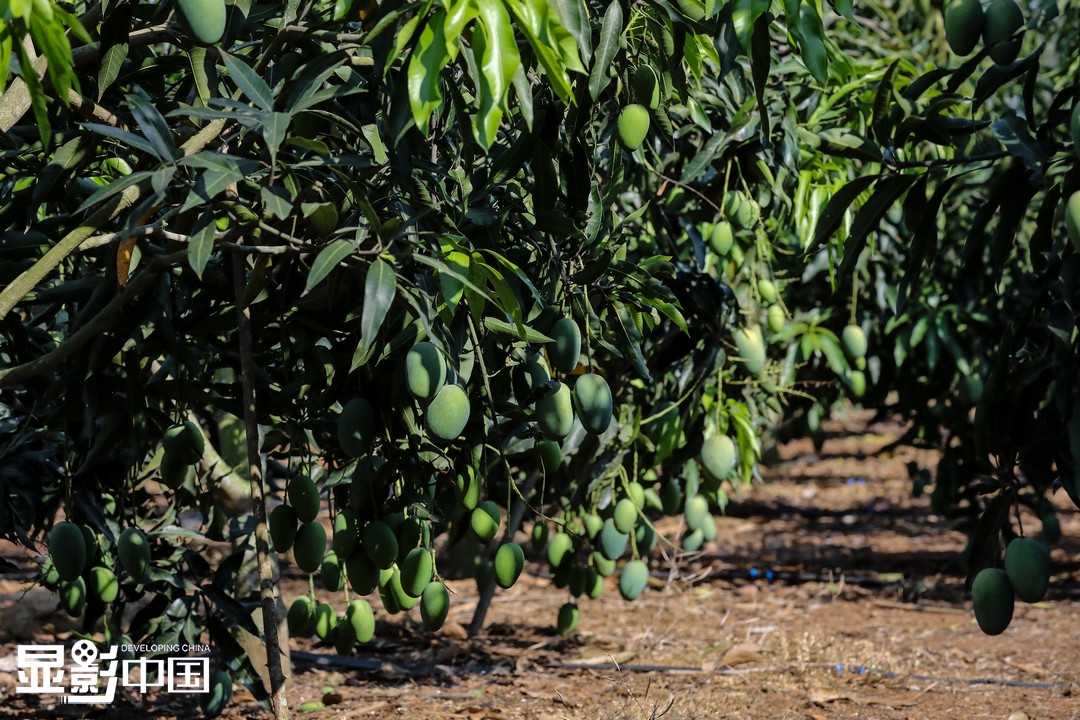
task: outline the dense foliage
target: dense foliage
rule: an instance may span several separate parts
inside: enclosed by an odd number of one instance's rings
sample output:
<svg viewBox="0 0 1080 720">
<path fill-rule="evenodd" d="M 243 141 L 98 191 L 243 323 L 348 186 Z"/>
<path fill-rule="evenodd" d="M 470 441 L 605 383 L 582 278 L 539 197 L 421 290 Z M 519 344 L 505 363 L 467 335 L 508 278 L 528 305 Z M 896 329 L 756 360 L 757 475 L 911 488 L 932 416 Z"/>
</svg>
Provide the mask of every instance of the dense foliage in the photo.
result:
<svg viewBox="0 0 1080 720">
<path fill-rule="evenodd" d="M 91 632 L 104 616 L 106 634 L 192 642 L 206 629 L 235 673 L 256 682 L 229 629 L 239 624 L 258 634 L 250 610 L 272 611 L 269 546 L 344 595 L 338 608 L 290 598 L 289 629 L 331 639 L 342 653 L 370 637 L 368 595 L 378 590 L 388 611 L 420 607 L 426 625 L 439 626 L 448 600 L 440 578 L 474 572 L 486 597 L 517 579 L 524 531 L 571 596 L 556 622 L 568 633 L 577 622 L 576 597 L 596 595 L 613 573 L 625 598 L 642 592 L 658 539 L 650 518 L 682 513 L 685 551 L 709 541 L 732 489 L 750 482 L 769 431 L 819 433 L 820 422 L 845 395 L 912 420 L 911 440 L 944 450 L 931 490 L 937 511 L 967 519 L 975 537 L 971 574 L 999 562 L 1014 501 L 1031 503 L 1053 528 L 1044 498 L 1055 480 L 1080 497 L 1077 286 L 1080 210 L 1065 207 L 1080 185 L 1079 15 L 1075 0 L 1026 6 L 1018 56 L 1010 32 L 921 3 L 779 2 L 461 0 L 375 3 L 115 2 L 61 8 L 42 1 L 0 7 L 3 155 L 0 183 L 1 533 L 29 547 L 89 546 L 78 569 L 44 561 L 42 575 Z M 213 565 L 199 552 L 207 540 L 230 541 L 232 556 Z M 83 606 L 71 599 L 79 582 L 97 589 Z M 125 625 L 124 604 L 150 599 Z M 59 509 L 85 533 L 57 523 Z M 929 481 L 913 467 L 917 492 Z"/>
</svg>

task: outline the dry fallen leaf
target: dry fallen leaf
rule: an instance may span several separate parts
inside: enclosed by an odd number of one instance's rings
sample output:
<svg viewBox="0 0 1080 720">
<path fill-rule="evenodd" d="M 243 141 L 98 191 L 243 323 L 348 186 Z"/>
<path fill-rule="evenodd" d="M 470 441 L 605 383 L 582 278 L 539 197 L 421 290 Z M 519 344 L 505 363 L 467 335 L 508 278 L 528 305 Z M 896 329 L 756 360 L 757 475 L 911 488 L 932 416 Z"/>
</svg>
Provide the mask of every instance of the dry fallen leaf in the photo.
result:
<svg viewBox="0 0 1080 720">
<path fill-rule="evenodd" d="M 809 700 L 810 704 L 825 705 L 834 702 L 848 699 L 846 695 L 827 689 L 816 689 L 810 691 Z"/>
<path fill-rule="evenodd" d="M 720 664 L 731 667 L 741 664 L 756 662 L 762 658 L 762 652 L 759 646 L 749 643 L 734 645 L 726 651 L 722 659 Z"/>
</svg>

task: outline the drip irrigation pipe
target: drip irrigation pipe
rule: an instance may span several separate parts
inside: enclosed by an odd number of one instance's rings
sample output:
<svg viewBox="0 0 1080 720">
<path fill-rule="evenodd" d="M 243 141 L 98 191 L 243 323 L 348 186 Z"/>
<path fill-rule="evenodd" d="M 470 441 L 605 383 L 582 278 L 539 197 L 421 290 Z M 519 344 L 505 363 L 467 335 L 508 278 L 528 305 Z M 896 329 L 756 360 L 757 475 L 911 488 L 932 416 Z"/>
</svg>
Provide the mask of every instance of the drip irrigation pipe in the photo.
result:
<svg viewBox="0 0 1080 720">
<path fill-rule="evenodd" d="M 754 582 L 802 584 L 809 583 L 837 583 L 842 582 L 846 584 L 867 587 L 886 587 L 903 584 L 905 579 L 902 575 L 850 574 L 838 572 L 832 574 L 819 572 L 815 573 L 767 568 L 753 568 L 717 570 L 695 579 L 694 584 L 714 580 L 745 580 Z M 665 580 L 669 577 L 668 573 L 657 571 L 650 574 L 656 578 Z"/>
</svg>

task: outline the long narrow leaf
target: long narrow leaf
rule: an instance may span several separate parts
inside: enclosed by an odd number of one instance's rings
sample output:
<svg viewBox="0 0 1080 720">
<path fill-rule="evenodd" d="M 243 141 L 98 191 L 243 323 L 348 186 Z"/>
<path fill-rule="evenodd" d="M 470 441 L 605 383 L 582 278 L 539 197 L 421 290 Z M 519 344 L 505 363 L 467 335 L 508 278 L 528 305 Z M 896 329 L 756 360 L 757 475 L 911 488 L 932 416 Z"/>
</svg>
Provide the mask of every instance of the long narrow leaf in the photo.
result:
<svg viewBox="0 0 1080 720">
<path fill-rule="evenodd" d="M 273 94 L 267 83 L 249 66 L 241 60 L 225 52 L 220 53 L 231 78 L 243 94 L 259 109 L 268 112 L 273 111 Z"/>
<path fill-rule="evenodd" d="M 877 180 L 882 176 L 879 175 L 868 175 L 853 180 L 835 192 L 820 215 L 815 230 L 814 239 L 806 251 L 808 255 L 815 252 L 840 228 L 845 214 L 854 201 Z"/>
<path fill-rule="evenodd" d="M 600 39 L 593 60 L 594 60 L 589 79 L 589 89 L 591 97 L 596 100 L 610 82 L 609 68 L 619 47 L 623 29 L 623 10 L 619 0 L 612 0 L 605 12 L 600 32 Z"/>
<path fill-rule="evenodd" d="M 309 271 L 307 281 L 302 294 L 307 294 L 327 277 L 332 271 L 338 267 L 343 260 L 355 251 L 355 246 L 352 242 L 345 240 L 338 240 L 329 244 L 321 250 Z"/>
<path fill-rule="evenodd" d="M 360 359 L 362 364 L 366 363 L 376 345 L 377 335 L 388 314 L 397 292 L 397 279 L 393 267 L 381 259 L 376 259 L 369 268 L 365 282 L 365 290 L 361 322 Z"/>
<path fill-rule="evenodd" d="M 862 250 L 870 233 L 877 228 L 882 218 L 902 194 L 918 180 L 918 175 L 892 175 L 884 178 L 879 182 L 872 196 L 860 209 L 854 218 L 850 235 L 845 242 L 844 255 L 838 273 L 843 275 L 850 271 Z"/>
</svg>

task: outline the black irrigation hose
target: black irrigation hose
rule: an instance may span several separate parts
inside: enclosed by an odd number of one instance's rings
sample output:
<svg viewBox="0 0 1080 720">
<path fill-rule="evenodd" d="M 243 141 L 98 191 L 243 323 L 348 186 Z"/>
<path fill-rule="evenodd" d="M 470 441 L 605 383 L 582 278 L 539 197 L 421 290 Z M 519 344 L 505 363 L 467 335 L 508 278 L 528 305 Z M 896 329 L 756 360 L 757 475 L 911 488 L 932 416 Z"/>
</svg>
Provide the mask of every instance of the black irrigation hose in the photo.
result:
<svg viewBox="0 0 1080 720">
<path fill-rule="evenodd" d="M 832 574 L 820 572 L 816 573 L 752 567 L 753 568 L 730 569 L 713 571 L 702 577 L 694 579 L 695 584 L 717 580 L 725 580 L 729 581 L 744 580 L 755 582 L 780 582 L 794 584 L 817 583 L 835 583 L 843 581 L 845 584 L 866 587 L 886 587 L 904 584 L 904 577 L 883 577 L 877 574 L 850 574 L 838 572 Z M 650 573 L 654 577 L 667 580 L 668 574 L 661 571 Z"/>
</svg>

